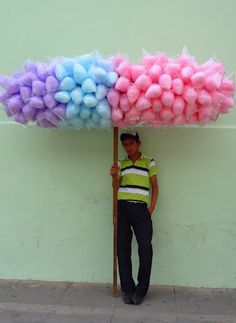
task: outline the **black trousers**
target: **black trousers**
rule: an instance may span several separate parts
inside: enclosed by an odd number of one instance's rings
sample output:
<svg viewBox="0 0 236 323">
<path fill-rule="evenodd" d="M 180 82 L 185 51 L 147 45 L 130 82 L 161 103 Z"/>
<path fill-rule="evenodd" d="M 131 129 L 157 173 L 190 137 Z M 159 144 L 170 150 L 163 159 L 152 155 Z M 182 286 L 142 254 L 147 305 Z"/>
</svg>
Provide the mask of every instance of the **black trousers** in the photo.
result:
<svg viewBox="0 0 236 323">
<path fill-rule="evenodd" d="M 153 254 L 152 243 L 152 238 L 153 232 L 151 215 L 148 210 L 146 203 L 134 203 L 123 200 L 118 200 L 118 246 L 117 244 L 119 273 L 121 285 L 121 290 L 126 293 L 131 293 L 135 291 L 139 295 L 144 297 L 147 293 L 149 287 Z M 139 263 L 139 267 L 137 279 L 138 283 L 136 287 L 132 275 L 131 246 L 133 232 L 134 232 L 138 245 Z"/>
</svg>

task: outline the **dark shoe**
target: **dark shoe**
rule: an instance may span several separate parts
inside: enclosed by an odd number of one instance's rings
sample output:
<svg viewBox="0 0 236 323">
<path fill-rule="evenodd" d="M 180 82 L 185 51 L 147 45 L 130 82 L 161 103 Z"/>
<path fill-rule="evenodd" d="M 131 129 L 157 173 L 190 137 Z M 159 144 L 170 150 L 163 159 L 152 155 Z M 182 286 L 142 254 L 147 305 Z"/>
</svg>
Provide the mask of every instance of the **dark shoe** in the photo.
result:
<svg viewBox="0 0 236 323">
<path fill-rule="evenodd" d="M 132 295 L 134 294 L 130 293 L 122 293 L 122 298 L 125 304 L 133 304 Z"/>
<path fill-rule="evenodd" d="M 141 296 L 136 293 L 135 292 L 132 296 L 132 300 L 135 305 L 138 305 L 142 303 L 144 299 L 145 298 Z"/>
</svg>

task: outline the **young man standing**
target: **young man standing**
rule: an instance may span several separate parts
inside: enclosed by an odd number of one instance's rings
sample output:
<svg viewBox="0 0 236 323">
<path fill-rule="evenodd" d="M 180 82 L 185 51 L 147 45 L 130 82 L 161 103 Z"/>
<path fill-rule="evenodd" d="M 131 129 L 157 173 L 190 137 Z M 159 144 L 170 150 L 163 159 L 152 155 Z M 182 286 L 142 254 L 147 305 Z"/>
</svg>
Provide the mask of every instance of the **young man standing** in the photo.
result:
<svg viewBox="0 0 236 323">
<path fill-rule="evenodd" d="M 114 179 L 114 175 L 118 175 L 118 250 L 118 259 L 119 271 L 123 301 L 127 304 L 140 304 L 146 295 L 149 287 L 153 254 L 152 245 L 152 236 L 153 232 L 151 215 L 155 208 L 156 202 L 158 195 L 157 170 L 155 160 L 143 155 L 139 150 L 141 142 L 138 133 L 129 131 L 121 134 L 120 139 L 124 149 L 127 154 L 127 157 L 119 160 L 118 166 L 112 165 L 110 174 Z M 138 243 L 139 264 L 138 277 L 137 276 L 138 283 L 136 287 L 132 275 L 131 246 L 133 231 Z M 152 194 L 150 200 L 150 185 Z M 149 200 L 151 204 L 148 206 Z"/>
</svg>

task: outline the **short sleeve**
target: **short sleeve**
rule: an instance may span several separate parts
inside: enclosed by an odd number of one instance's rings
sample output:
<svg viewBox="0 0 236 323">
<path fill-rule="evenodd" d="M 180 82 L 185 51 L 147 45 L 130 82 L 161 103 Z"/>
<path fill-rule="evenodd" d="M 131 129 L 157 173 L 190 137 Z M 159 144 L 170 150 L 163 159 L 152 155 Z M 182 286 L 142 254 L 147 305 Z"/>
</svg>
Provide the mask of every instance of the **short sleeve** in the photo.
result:
<svg viewBox="0 0 236 323">
<path fill-rule="evenodd" d="M 118 172 L 118 176 L 122 176 L 121 169 L 121 163 L 119 159 L 118 161 L 119 171 Z"/>
<path fill-rule="evenodd" d="M 148 166 L 149 170 L 149 177 L 154 176 L 152 175 L 157 175 L 157 167 L 156 163 L 154 159 L 151 159 L 151 161 Z"/>
</svg>

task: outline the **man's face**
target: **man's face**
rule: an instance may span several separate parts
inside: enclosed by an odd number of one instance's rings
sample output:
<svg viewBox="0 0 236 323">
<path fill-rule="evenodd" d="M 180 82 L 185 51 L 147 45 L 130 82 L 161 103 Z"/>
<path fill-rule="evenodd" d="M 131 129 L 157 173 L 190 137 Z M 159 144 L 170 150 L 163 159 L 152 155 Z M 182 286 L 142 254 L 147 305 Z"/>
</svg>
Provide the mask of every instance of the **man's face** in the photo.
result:
<svg viewBox="0 0 236 323">
<path fill-rule="evenodd" d="M 122 144 L 124 149 L 125 149 L 126 153 L 131 156 L 135 154 L 139 149 L 139 147 L 141 143 L 142 142 L 138 142 L 134 139 L 130 139 L 126 138 L 128 139 L 123 140 Z"/>
</svg>

